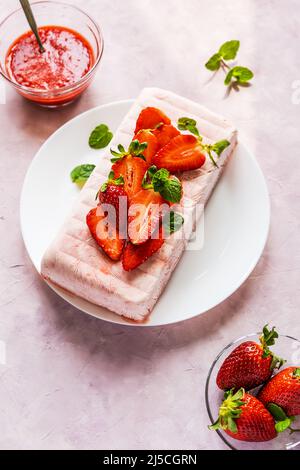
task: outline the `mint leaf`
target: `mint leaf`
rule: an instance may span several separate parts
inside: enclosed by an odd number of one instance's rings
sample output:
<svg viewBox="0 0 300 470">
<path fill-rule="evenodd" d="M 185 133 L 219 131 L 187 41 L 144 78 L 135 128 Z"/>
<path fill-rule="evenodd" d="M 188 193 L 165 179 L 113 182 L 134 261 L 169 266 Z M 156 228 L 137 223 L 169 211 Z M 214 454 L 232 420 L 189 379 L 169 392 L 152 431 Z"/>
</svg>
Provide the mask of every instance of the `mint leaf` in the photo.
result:
<svg viewBox="0 0 300 470">
<path fill-rule="evenodd" d="M 239 84 L 240 83 L 245 83 L 252 79 L 254 76 L 253 72 L 249 69 L 245 67 L 237 66 L 231 70 L 232 74 L 232 77 L 236 78 Z"/>
<path fill-rule="evenodd" d="M 174 203 L 179 203 L 181 199 L 182 195 L 182 185 L 179 179 L 175 177 L 170 175 L 169 171 L 163 168 L 157 171 L 156 166 L 152 166 L 146 173 L 143 180 L 142 185 L 143 189 L 154 189 L 154 191 L 159 193 L 165 200 Z"/>
<path fill-rule="evenodd" d="M 287 419 L 287 416 L 283 409 L 279 406 L 273 403 L 269 403 L 267 406 L 267 408 L 270 412 L 276 421 L 283 421 Z"/>
<path fill-rule="evenodd" d="M 223 151 L 229 146 L 230 146 L 230 142 L 226 140 L 223 140 L 218 142 L 213 145 L 212 144 L 211 150 L 213 151 L 220 157 Z"/>
<path fill-rule="evenodd" d="M 231 60 L 235 59 L 236 56 L 240 46 L 240 41 L 236 40 L 226 41 L 220 48 L 219 51 L 219 56 L 220 56 L 225 60 Z"/>
<path fill-rule="evenodd" d="M 219 53 L 217 53 L 212 56 L 205 65 L 206 68 L 211 71 L 215 71 L 219 70 L 221 63 L 221 57 Z"/>
<path fill-rule="evenodd" d="M 165 184 L 163 189 L 160 192 L 161 196 L 167 201 L 171 202 L 172 203 L 179 203 L 182 197 L 182 186 L 180 180 L 174 177 L 171 177 Z"/>
<path fill-rule="evenodd" d="M 187 117 L 183 117 L 178 119 L 178 129 L 184 131 L 188 131 L 195 135 L 195 136 L 200 137 L 199 130 L 198 132 L 197 126 L 197 122 L 193 119 Z"/>
<path fill-rule="evenodd" d="M 152 182 L 153 188 L 156 192 L 160 192 L 164 187 L 167 182 L 168 182 L 170 175 L 169 171 L 163 168 L 163 169 L 158 170 L 155 174 L 152 175 Z"/>
<path fill-rule="evenodd" d="M 224 82 L 224 84 L 228 86 L 230 83 L 232 79 L 233 73 L 233 69 L 231 69 L 226 76 Z"/>
<path fill-rule="evenodd" d="M 184 219 L 181 214 L 171 211 L 172 212 L 168 213 L 163 223 L 165 231 L 167 235 L 170 235 L 180 230 L 184 223 Z"/>
<path fill-rule="evenodd" d="M 89 164 L 83 164 L 85 165 L 76 166 L 71 173 L 71 178 L 72 182 L 77 184 L 82 187 L 86 182 L 94 170 L 95 169 L 95 165 Z"/>
<path fill-rule="evenodd" d="M 285 420 L 277 422 L 275 425 L 275 428 L 278 433 L 280 433 L 284 431 L 289 428 L 291 424 L 291 420 L 290 418 L 286 418 Z"/>
<path fill-rule="evenodd" d="M 102 124 L 98 126 L 92 131 L 92 132 L 89 139 L 89 144 L 91 148 L 96 149 L 102 149 L 108 146 L 111 141 L 113 137 L 113 135 L 109 128 L 106 124 Z"/>
<path fill-rule="evenodd" d="M 160 169 L 153 175 L 152 182 L 153 188 L 155 192 L 159 192 L 162 197 L 167 201 L 174 203 L 179 203 L 181 199 L 182 195 L 182 185 L 179 179 L 170 175 L 169 171 L 165 169 Z"/>
</svg>

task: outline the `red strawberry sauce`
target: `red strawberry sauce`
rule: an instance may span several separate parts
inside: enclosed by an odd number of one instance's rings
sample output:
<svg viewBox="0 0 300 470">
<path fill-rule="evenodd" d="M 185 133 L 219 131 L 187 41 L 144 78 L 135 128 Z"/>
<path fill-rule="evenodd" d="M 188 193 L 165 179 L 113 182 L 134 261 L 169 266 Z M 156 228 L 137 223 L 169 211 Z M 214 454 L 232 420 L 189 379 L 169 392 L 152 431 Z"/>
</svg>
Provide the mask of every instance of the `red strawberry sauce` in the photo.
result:
<svg viewBox="0 0 300 470">
<path fill-rule="evenodd" d="M 41 53 L 35 37 L 31 31 L 24 34 L 17 39 L 11 46 L 7 54 L 6 61 L 6 65 L 7 71 L 11 78 L 19 84 L 33 89 L 45 91 L 59 89 L 66 86 L 75 84 L 88 73 L 93 66 L 95 61 L 94 54 L 91 46 L 87 40 L 76 31 L 64 27 L 54 26 L 46 26 L 39 29 L 41 39 L 46 51 Z"/>
</svg>

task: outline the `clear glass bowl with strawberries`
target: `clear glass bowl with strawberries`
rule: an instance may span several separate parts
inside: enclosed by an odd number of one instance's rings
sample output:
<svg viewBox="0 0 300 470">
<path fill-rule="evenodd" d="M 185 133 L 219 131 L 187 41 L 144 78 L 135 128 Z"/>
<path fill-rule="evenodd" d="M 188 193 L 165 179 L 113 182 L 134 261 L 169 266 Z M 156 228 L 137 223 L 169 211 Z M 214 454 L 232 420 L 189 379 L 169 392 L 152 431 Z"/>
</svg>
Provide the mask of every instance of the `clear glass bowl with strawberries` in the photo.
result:
<svg viewBox="0 0 300 470">
<path fill-rule="evenodd" d="M 216 431 L 222 439 L 233 450 L 300 450 L 300 341 L 290 336 L 278 335 L 275 329 L 265 326 L 262 333 L 249 335 L 238 339 L 232 342 L 221 351 L 213 363 L 209 372 L 206 384 L 206 405 L 211 424 L 210 429 Z"/>
</svg>

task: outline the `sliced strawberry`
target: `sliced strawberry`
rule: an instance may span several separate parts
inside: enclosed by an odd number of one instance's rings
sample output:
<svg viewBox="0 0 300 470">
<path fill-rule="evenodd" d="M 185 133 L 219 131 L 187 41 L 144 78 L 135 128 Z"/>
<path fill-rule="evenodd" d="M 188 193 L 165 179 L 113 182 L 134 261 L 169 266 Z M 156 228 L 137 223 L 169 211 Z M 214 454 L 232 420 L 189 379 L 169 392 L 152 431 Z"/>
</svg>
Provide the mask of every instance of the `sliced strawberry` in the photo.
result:
<svg viewBox="0 0 300 470">
<path fill-rule="evenodd" d="M 153 239 L 149 239 L 147 242 L 141 245 L 134 245 L 129 242 L 125 248 L 123 253 L 122 260 L 123 267 L 125 271 L 131 271 L 135 269 L 146 261 L 163 246 L 164 242 L 162 231 L 160 228 L 157 238 Z"/>
<path fill-rule="evenodd" d="M 103 211 L 98 208 L 94 208 L 88 213 L 86 220 L 88 226 L 93 237 L 96 242 L 110 258 L 114 261 L 119 261 L 121 257 L 125 244 L 125 240 L 120 238 L 118 234 L 115 230 L 110 233 L 108 219 L 103 215 Z"/>
<path fill-rule="evenodd" d="M 135 133 L 136 134 L 142 129 L 153 129 L 158 125 L 162 123 L 165 124 L 171 124 L 171 120 L 160 110 L 156 108 L 152 107 L 148 107 L 144 109 L 143 109 L 140 114 L 138 118 L 136 126 Z"/>
<path fill-rule="evenodd" d="M 197 138 L 191 135 L 179 135 L 173 139 L 157 153 L 153 160 L 153 164 L 159 168 L 164 168 L 172 172 L 196 170 L 205 164 L 206 159 L 201 145 Z"/>
<path fill-rule="evenodd" d="M 153 132 L 157 139 L 158 145 L 158 150 L 159 150 L 170 142 L 173 138 L 177 137 L 180 133 L 174 126 L 170 124 L 171 125 L 164 124 L 157 129 L 153 131 Z"/>
<path fill-rule="evenodd" d="M 160 194 L 152 189 L 143 189 L 133 197 L 130 203 L 128 215 L 128 232 L 130 240 L 133 244 L 137 245 L 145 243 L 149 239 L 150 239 L 156 230 L 161 219 L 167 212 L 169 207 L 168 203 L 164 200 Z"/>
<path fill-rule="evenodd" d="M 150 130 L 144 129 L 146 130 L 141 130 L 135 135 L 134 140 L 138 140 L 141 143 L 146 143 L 149 145 L 143 153 L 144 156 L 148 165 L 151 166 L 152 164 L 152 160 L 154 156 L 157 152 L 159 150 L 156 136 Z"/>
<path fill-rule="evenodd" d="M 138 192 L 142 189 L 142 182 L 145 174 L 148 168 L 148 166 L 146 162 L 140 158 L 135 157 L 128 155 L 113 165 L 112 170 L 115 174 L 115 178 L 120 178 L 118 177 L 123 176 L 125 182 L 124 189 L 128 196 L 129 200 Z"/>
</svg>

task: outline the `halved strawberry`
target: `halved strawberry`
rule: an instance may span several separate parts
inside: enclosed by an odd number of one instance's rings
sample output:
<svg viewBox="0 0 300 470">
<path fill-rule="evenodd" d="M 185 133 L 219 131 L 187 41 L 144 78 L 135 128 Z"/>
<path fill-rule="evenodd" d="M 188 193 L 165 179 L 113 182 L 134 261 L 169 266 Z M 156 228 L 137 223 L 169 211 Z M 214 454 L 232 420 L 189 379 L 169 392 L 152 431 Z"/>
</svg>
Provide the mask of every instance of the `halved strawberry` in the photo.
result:
<svg viewBox="0 0 300 470">
<path fill-rule="evenodd" d="M 115 229 L 112 234 L 110 232 L 109 223 L 102 210 L 98 207 L 91 210 L 87 216 L 86 221 L 91 233 L 93 237 L 96 242 L 110 258 L 114 261 L 119 261 L 121 257 L 125 244 L 125 240 L 120 238 L 118 233 Z"/>
<path fill-rule="evenodd" d="M 161 227 L 158 233 L 158 237 L 154 239 L 150 239 L 142 245 L 134 245 L 130 242 L 127 244 L 123 253 L 122 260 L 123 267 L 125 271 L 132 271 L 145 262 L 163 246 L 164 242 L 163 235 Z"/>
<path fill-rule="evenodd" d="M 135 157 L 128 155 L 113 165 L 112 170 L 114 173 L 116 178 L 123 176 L 124 180 L 124 189 L 128 196 L 129 200 L 138 192 L 142 189 L 142 182 L 145 174 L 148 168 L 148 166 L 146 162 L 140 158 Z"/>
<path fill-rule="evenodd" d="M 154 156 L 153 163 L 157 168 L 165 168 L 171 172 L 195 170 L 202 167 L 206 160 L 201 144 L 197 138 L 191 135 L 179 135 L 173 139 Z"/>
<path fill-rule="evenodd" d="M 152 160 L 154 156 L 158 150 L 158 144 L 157 139 L 153 132 L 150 132 L 152 131 L 146 129 L 142 129 L 135 135 L 134 140 L 138 140 L 141 143 L 147 143 L 148 145 L 146 149 L 143 153 L 144 156 L 149 166 L 153 165 L 152 164 Z"/>
<path fill-rule="evenodd" d="M 173 125 L 169 124 L 163 124 L 163 125 L 153 131 L 153 132 L 157 139 L 158 145 L 158 149 L 156 150 L 159 150 L 170 142 L 173 138 L 177 137 L 180 133 Z"/>
<path fill-rule="evenodd" d="M 160 194 L 152 189 L 143 189 L 131 199 L 128 214 L 128 234 L 131 242 L 136 245 L 142 244 L 152 237 L 158 226 L 161 219 L 169 211 L 169 204 L 164 200 Z"/>
<path fill-rule="evenodd" d="M 165 124 L 171 124 L 171 120 L 160 110 L 156 108 L 152 107 L 146 107 L 148 108 L 143 109 L 140 114 L 138 118 L 136 126 L 135 133 L 136 134 L 142 129 L 154 129 L 157 125 L 162 123 Z"/>
</svg>

